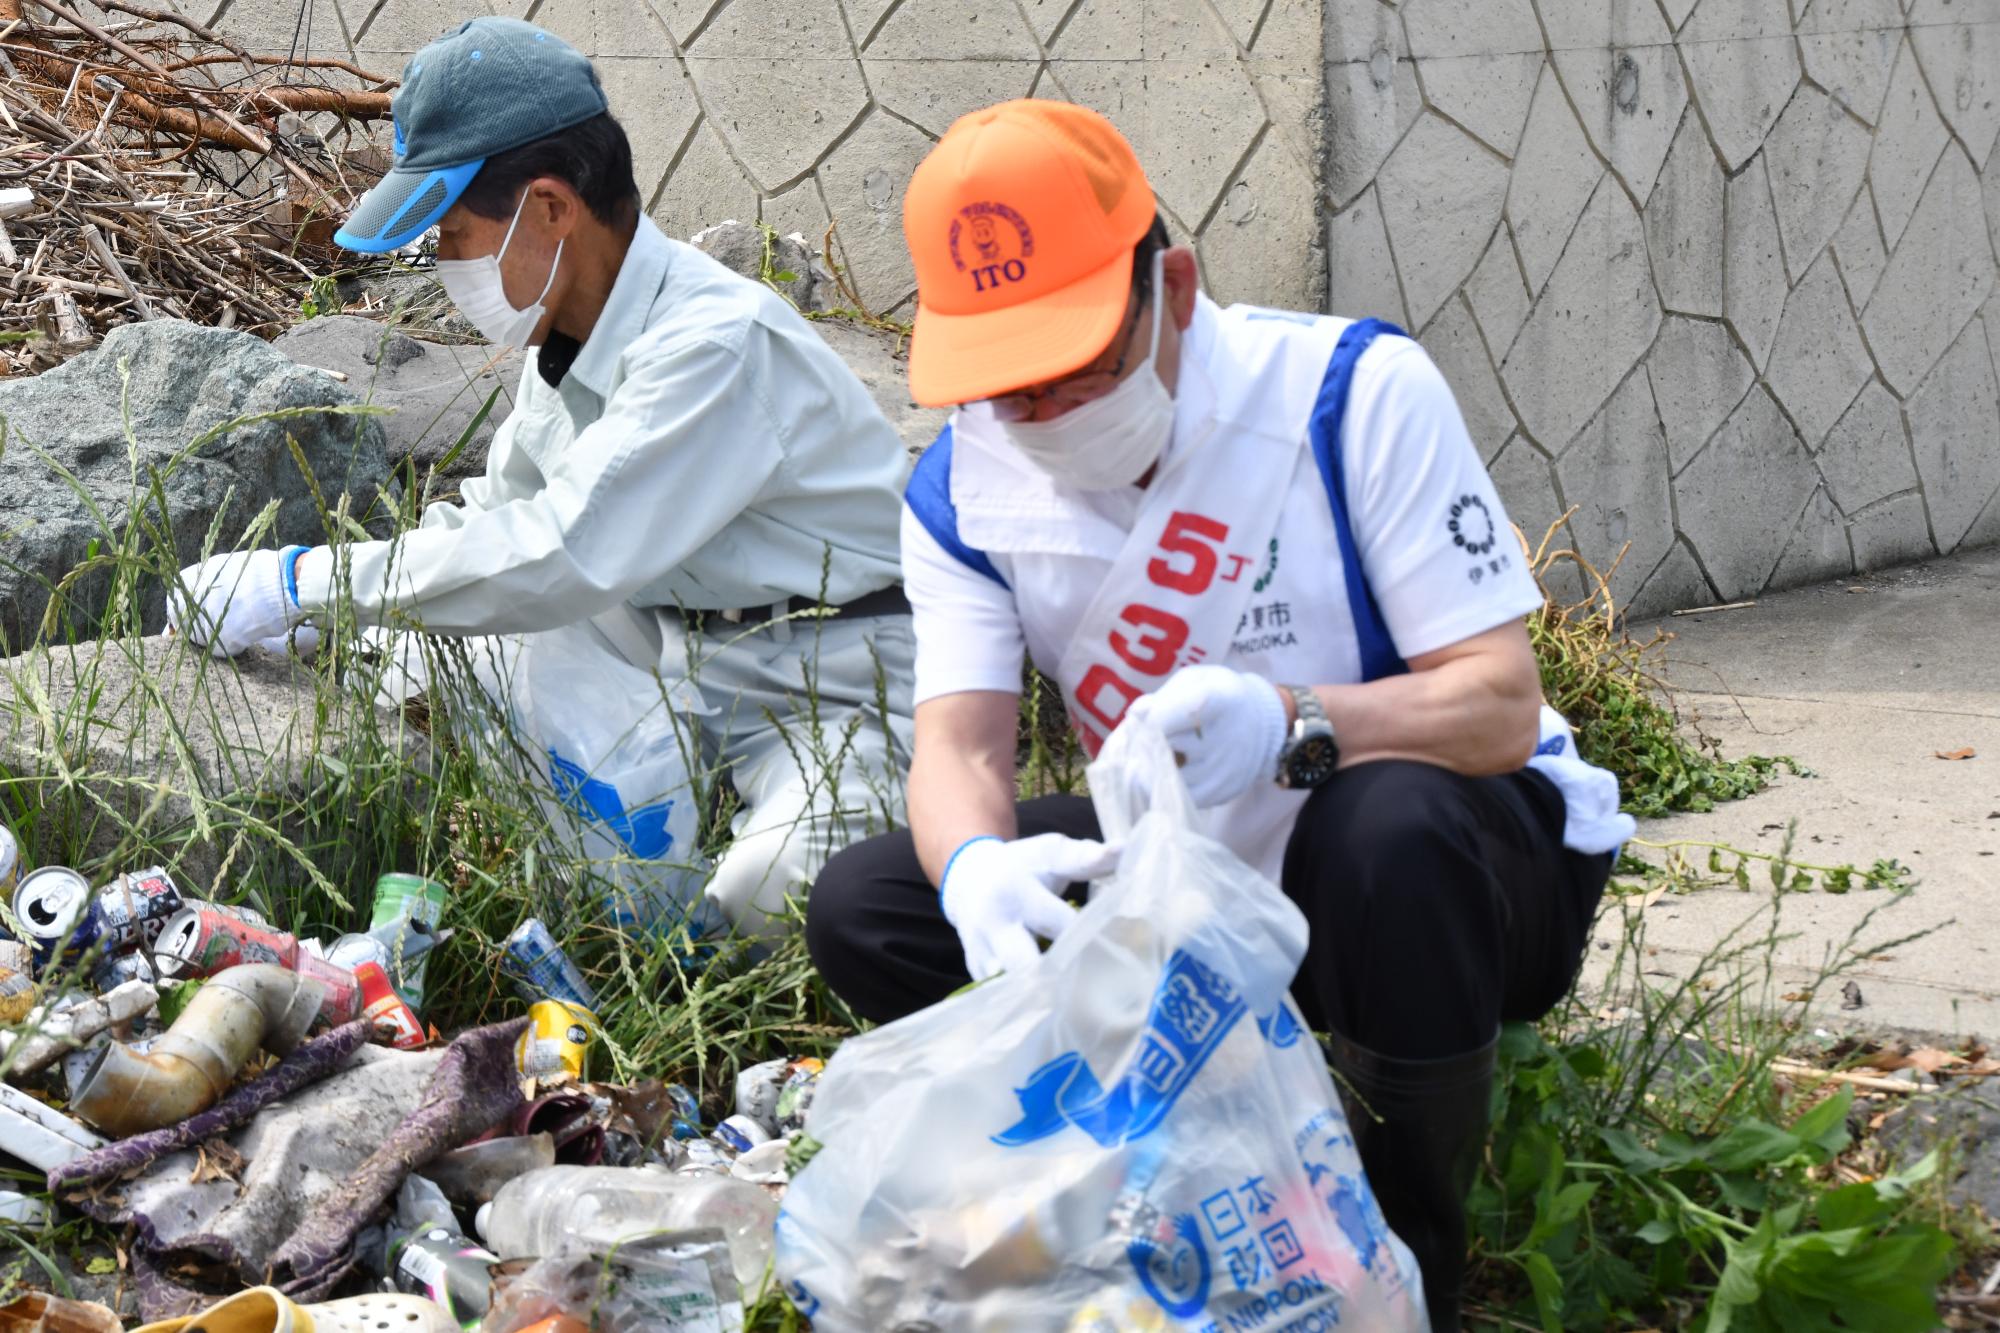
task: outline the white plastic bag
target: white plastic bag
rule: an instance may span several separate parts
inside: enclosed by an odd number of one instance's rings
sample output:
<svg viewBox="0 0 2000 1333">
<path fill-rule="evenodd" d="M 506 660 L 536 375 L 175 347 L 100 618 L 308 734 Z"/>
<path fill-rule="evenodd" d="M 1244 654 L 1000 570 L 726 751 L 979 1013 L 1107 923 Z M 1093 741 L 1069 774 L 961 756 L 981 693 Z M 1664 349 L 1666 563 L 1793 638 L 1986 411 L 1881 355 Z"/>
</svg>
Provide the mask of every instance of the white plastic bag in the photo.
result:
<svg viewBox="0 0 2000 1333">
<path fill-rule="evenodd" d="M 1322 1057 L 1285 997 L 1308 933 L 1303 916 L 1277 888 L 1196 828 L 1193 808 L 1161 733 L 1127 723 L 1112 735 L 1088 775 L 1107 838 L 1124 842 L 1118 870 L 1038 963 L 850 1041 L 827 1064 L 805 1130 L 825 1146 L 792 1183 L 777 1228 L 777 1273 L 822 1333 L 987 1330 L 1418 1330 L 1427 1327 L 1415 1262 L 1381 1218 Z"/>
<path fill-rule="evenodd" d="M 698 691 L 686 682 L 667 682 L 629 663 L 584 622 L 552 631 L 494 639 L 474 658 L 481 684 L 504 705 L 518 744 L 532 756 L 548 786 L 540 793 L 553 830 L 568 834 L 566 852 L 579 853 L 611 887 L 609 907 L 619 925 L 663 933 L 685 920 L 696 937 L 723 926 L 721 912 L 702 895 L 710 870 L 698 849 L 700 812 L 688 761 L 699 752 L 691 717 L 708 711 Z"/>
</svg>

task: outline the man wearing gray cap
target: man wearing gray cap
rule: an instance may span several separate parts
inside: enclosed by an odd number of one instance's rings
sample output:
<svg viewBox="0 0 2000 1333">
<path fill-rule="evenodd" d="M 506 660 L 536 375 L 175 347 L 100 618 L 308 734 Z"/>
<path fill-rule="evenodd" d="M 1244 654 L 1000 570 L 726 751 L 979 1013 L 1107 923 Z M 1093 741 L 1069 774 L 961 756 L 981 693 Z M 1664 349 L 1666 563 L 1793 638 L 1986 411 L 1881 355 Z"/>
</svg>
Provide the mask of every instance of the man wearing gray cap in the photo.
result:
<svg viewBox="0 0 2000 1333">
<path fill-rule="evenodd" d="M 485 473 L 395 541 L 225 554 L 182 572 L 189 591 L 177 628 L 222 656 L 284 639 L 348 599 L 360 624 L 417 624 L 430 635 L 538 637 L 557 630 L 696 692 L 701 760 L 726 767 L 742 809 L 707 896 L 741 931 L 770 933 L 787 894 L 809 883 L 826 854 L 899 799 L 909 737 L 912 637 L 899 578 L 898 529 L 906 450 L 853 374 L 782 298 L 665 235 L 642 213 L 629 146 L 589 60 L 555 36 L 517 19 L 474 19 L 416 54 L 393 101 L 397 161 L 335 236 L 342 247 L 373 254 L 401 249 L 437 227 L 437 276 L 460 310 L 493 342 L 532 349 L 512 414 L 494 435 Z M 835 615 L 799 620 L 823 601 Z M 660 793 L 616 793 L 629 805 Z"/>
</svg>

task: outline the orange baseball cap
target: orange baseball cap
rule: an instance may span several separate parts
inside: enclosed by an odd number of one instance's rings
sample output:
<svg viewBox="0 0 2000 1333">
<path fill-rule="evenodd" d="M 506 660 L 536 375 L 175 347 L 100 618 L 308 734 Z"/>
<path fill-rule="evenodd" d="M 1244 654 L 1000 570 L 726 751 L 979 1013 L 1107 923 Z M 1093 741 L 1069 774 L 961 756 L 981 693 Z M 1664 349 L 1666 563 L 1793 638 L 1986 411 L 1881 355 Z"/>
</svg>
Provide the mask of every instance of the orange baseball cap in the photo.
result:
<svg viewBox="0 0 2000 1333">
<path fill-rule="evenodd" d="M 910 390 L 915 402 L 936 407 L 988 398 L 1060 377 L 1083 367 L 1107 347 L 1126 313 L 1133 251 L 1157 216 L 1154 196 L 1131 146 L 1104 117 L 1084 107 L 1057 101 L 1021 98 L 971 113 L 956 121 L 919 165 L 905 194 L 904 225 L 918 284 L 918 306 L 910 356 Z"/>
</svg>

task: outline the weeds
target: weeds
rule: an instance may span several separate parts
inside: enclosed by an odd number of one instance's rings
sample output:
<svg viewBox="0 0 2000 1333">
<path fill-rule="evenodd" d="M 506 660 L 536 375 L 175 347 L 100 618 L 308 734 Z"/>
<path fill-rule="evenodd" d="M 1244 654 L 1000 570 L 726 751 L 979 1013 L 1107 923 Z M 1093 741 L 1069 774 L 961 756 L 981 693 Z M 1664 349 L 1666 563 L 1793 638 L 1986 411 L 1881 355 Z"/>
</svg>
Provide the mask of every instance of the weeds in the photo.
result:
<svg viewBox="0 0 2000 1333">
<path fill-rule="evenodd" d="M 1658 632 L 1643 642 L 1632 639 L 1623 624 L 1608 581 L 1615 569 L 1600 572 L 1573 549 L 1554 546 L 1557 532 L 1570 518 L 1566 511 L 1533 547 L 1516 529 L 1546 601 L 1527 621 L 1539 664 L 1545 699 L 1572 723 L 1583 758 L 1619 776 L 1625 810 L 1640 817 L 1711 810 L 1717 802 L 1738 799 L 1764 789 L 1776 772 L 1803 772 L 1789 756 L 1722 758 L 1718 743 L 1693 727 L 1684 727 L 1659 672 L 1661 652 L 1671 636 Z M 1585 591 L 1579 600 L 1564 602 L 1554 589 L 1573 572 Z"/>
</svg>

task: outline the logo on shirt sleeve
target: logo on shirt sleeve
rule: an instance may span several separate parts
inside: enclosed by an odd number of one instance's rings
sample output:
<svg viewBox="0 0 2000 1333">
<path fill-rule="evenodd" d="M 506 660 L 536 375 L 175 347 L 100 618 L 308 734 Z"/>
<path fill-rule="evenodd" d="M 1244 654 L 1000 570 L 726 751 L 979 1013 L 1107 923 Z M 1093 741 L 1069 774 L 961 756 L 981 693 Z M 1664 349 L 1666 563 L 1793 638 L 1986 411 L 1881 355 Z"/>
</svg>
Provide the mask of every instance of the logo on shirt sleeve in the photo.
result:
<svg viewBox="0 0 2000 1333">
<path fill-rule="evenodd" d="M 1447 526 L 1452 535 L 1453 542 L 1471 557 L 1477 559 L 1489 555 L 1497 539 L 1497 528 L 1490 511 L 1482 497 L 1470 493 L 1461 495 L 1450 507 Z"/>
<path fill-rule="evenodd" d="M 978 202 L 965 206 L 951 222 L 948 237 L 949 251 L 956 270 L 972 275 L 976 292 L 986 293 L 1025 280 L 1035 249 L 1033 233 L 1025 219 L 1007 204 L 994 202 Z"/>
</svg>

